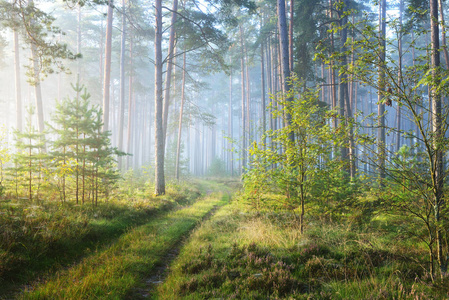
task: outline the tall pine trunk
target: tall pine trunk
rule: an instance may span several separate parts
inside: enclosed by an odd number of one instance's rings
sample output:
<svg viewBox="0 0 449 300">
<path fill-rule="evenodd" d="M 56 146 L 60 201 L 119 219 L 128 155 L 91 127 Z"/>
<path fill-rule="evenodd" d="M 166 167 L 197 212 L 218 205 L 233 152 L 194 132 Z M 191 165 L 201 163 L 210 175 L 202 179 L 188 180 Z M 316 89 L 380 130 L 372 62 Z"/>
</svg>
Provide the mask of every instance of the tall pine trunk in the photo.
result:
<svg viewBox="0 0 449 300">
<path fill-rule="evenodd" d="M 279 29 L 280 51 L 282 71 L 282 84 L 284 93 L 288 93 L 291 89 L 291 85 L 289 82 L 290 75 L 289 54 L 288 40 L 287 27 L 285 5 L 285 0 L 277 0 L 278 24 Z M 289 134 L 289 138 L 290 142 L 294 143 L 294 133 L 292 130 Z M 286 118 L 287 125 L 290 125 L 291 121 L 291 115 L 287 113 Z M 290 103 L 293 101 L 293 97 L 287 98 L 287 102 Z"/>
<path fill-rule="evenodd" d="M 336 85 L 336 76 L 334 68 L 333 60 L 331 58 L 330 63 L 330 67 L 331 87 L 332 107 L 334 110 L 337 106 Z M 333 1 L 329 0 L 329 16 L 332 21 L 333 17 Z M 334 34 L 332 29 L 330 38 L 331 48 L 331 52 L 335 51 L 334 50 Z M 338 118 L 334 116 L 333 121 L 334 128 L 335 130 L 338 126 Z"/>
<path fill-rule="evenodd" d="M 446 69 L 449 69 L 449 54 L 447 49 L 446 36 L 445 20 L 444 16 L 444 12 L 443 7 L 442 0 L 438 0 L 439 9 L 441 18 L 441 25 L 442 29 L 441 38 L 443 52 L 445 59 L 446 65 Z M 402 2 L 404 0 L 401 0 L 401 4 Z"/>
<path fill-rule="evenodd" d="M 441 145 L 440 139 L 444 138 L 442 130 L 442 104 L 440 93 L 438 89 L 440 82 L 439 74 L 440 62 L 440 57 L 438 17 L 438 5 L 437 0 L 430 0 L 431 37 L 431 62 L 433 81 L 431 85 L 431 101 L 432 129 L 433 141 L 432 145 L 433 149 L 433 160 L 431 165 L 434 197 L 434 211 L 436 227 L 437 256 L 441 278 L 446 277 L 447 267 L 447 259 L 443 252 L 444 242 L 443 237 L 444 233 L 440 227 L 441 217 L 441 213 L 444 203 L 444 193 L 443 195 L 444 179 L 443 152 Z"/>
<path fill-rule="evenodd" d="M 290 0 L 290 10 L 289 29 L 289 64 L 290 70 L 292 73 L 294 65 L 293 58 L 293 35 L 294 15 L 294 0 Z"/>
<path fill-rule="evenodd" d="M 162 68 L 162 33 L 163 29 L 162 24 L 162 0 L 155 0 L 155 17 L 156 21 L 155 40 L 154 44 L 155 48 L 155 195 L 161 195 L 165 194 L 164 156 L 164 142 L 163 119 L 163 97 Z"/>
<path fill-rule="evenodd" d="M 127 133 L 127 153 L 131 153 L 132 131 L 132 121 L 133 113 L 132 115 L 133 107 L 133 44 L 132 35 L 129 36 L 131 36 L 130 43 L 129 48 L 130 46 L 129 52 L 130 50 L 130 64 L 129 83 L 129 87 L 128 108 L 128 112 Z M 131 158 L 129 155 L 126 160 L 127 160 L 126 169 L 130 169 L 130 164 Z"/>
<path fill-rule="evenodd" d="M 120 100 L 119 117 L 118 140 L 118 149 L 123 152 L 123 144 L 124 122 L 125 98 L 125 60 L 126 50 L 125 46 L 126 38 L 126 11 L 125 0 L 122 0 L 122 33 L 121 38 L 120 61 Z M 118 157 L 118 169 L 121 170 L 123 161 L 122 157 Z"/>
<path fill-rule="evenodd" d="M 385 165 L 386 153 L 385 149 L 386 145 L 385 132 L 385 118 L 384 114 L 385 110 L 385 105 L 383 102 L 383 98 L 385 90 L 385 71 L 384 71 L 386 44 L 385 40 L 386 36 L 386 0 L 379 1 L 379 29 L 380 57 L 378 71 L 379 82 L 378 87 L 378 134 L 377 132 L 378 138 L 377 146 L 378 148 L 378 160 L 379 178 L 381 186 L 383 186 L 383 181 L 385 177 Z"/>
<path fill-rule="evenodd" d="M 262 108 L 261 106 L 262 120 L 262 128 L 263 140 L 264 150 L 266 146 L 266 137 L 265 133 L 267 128 L 266 127 L 266 108 L 265 81 L 265 73 L 264 52 L 264 42 L 262 42 L 260 46 L 261 56 L 261 102 Z"/>
<path fill-rule="evenodd" d="M 38 125 L 38 129 L 40 133 L 44 133 L 44 118 L 43 107 L 41 87 L 39 59 L 37 46 L 34 41 L 33 37 L 31 36 L 32 43 L 31 44 L 31 51 L 33 66 L 33 83 L 35 95 L 35 102 L 37 113 Z M 29 0 L 28 5 L 30 6 L 34 6 L 33 0 Z M 33 18 L 31 18 L 31 25 L 35 22 Z"/>
<path fill-rule="evenodd" d="M 246 100 L 245 69 L 244 52 L 243 31 L 241 25 L 239 27 L 240 34 L 241 50 L 241 59 L 240 57 L 241 65 L 241 118 L 242 136 L 241 134 L 242 141 L 241 158 L 242 162 L 241 169 L 241 174 L 243 174 L 246 166 L 247 160 L 247 154 L 246 150 L 247 146 L 246 118 L 247 118 L 246 111 Z"/>
<path fill-rule="evenodd" d="M 352 112 L 349 94 L 347 75 L 343 73 L 340 77 L 340 117 L 345 119 L 345 123 L 349 128 L 348 137 L 349 147 L 345 146 L 341 147 L 341 158 L 345 165 L 344 169 L 350 176 L 352 179 L 355 175 L 355 166 L 354 147 L 353 130 L 350 124 L 350 120 L 352 117 Z M 347 39 L 347 18 L 346 12 L 348 1 L 346 0 L 343 2 L 343 6 L 340 12 L 340 24 L 342 28 L 341 32 L 340 49 L 342 55 L 341 62 L 344 67 L 347 63 L 347 55 L 345 54 L 346 50 L 345 44 Z"/>
<path fill-rule="evenodd" d="M 402 20 L 403 4 L 403 0 L 400 0 L 399 7 L 399 28 L 398 51 L 398 94 L 402 93 L 401 92 L 402 82 Z M 396 152 L 399 152 L 399 150 L 401 146 L 401 120 L 402 114 L 400 105 L 398 105 L 397 108 L 397 122 L 396 145 Z"/>
<path fill-rule="evenodd" d="M 15 77 L 15 87 L 16 109 L 16 129 L 21 132 L 23 127 L 22 99 L 21 95 L 20 68 L 20 64 L 19 41 L 19 36 L 17 31 L 13 31 L 14 54 Z"/>
<path fill-rule="evenodd" d="M 181 101 L 180 109 L 179 114 L 178 133 L 177 142 L 176 163 L 175 166 L 175 176 L 178 181 L 179 181 L 180 170 L 180 166 L 181 144 L 182 124 L 185 99 L 185 95 L 186 67 L 186 53 L 184 50 L 183 57 L 183 65 L 182 80 Z"/>
<path fill-rule="evenodd" d="M 230 70 L 229 81 L 229 94 L 228 115 L 228 133 L 230 140 L 231 141 L 228 141 L 228 148 L 227 146 L 228 154 L 228 160 L 229 170 L 232 177 L 234 172 L 233 167 L 233 151 L 231 150 L 232 146 L 231 142 L 233 139 L 233 115 L 232 102 L 233 92 L 232 85 L 233 87 L 232 80 L 232 69 Z M 231 60 L 230 64 L 232 67 L 232 57 Z"/>
<path fill-rule="evenodd" d="M 104 68 L 103 95 L 103 131 L 105 132 L 109 130 L 109 116 L 110 110 L 109 112 L 110 102 L 110 82 L 111 64 L 112 38 L 113 16 L 113 0 L 108 0 L 107 20 L 106 37 L 105 53 Z"/>
<path fill-rule="evenodd" d="M 165 92 L 163 101 L 163 137 L 164 149 L 165 145 L 167 136 L 168 116 L 170 101 L 171 78 L 174 64 L 173 63 L 174 58 L 175 40 L 175 25 L 177 18 L 178 0 L 174 0 L 173 3 L 171 23 L 170 32 L 168 53 L 167 62 L 166 74 L 165 85 Z"/>
</svg>

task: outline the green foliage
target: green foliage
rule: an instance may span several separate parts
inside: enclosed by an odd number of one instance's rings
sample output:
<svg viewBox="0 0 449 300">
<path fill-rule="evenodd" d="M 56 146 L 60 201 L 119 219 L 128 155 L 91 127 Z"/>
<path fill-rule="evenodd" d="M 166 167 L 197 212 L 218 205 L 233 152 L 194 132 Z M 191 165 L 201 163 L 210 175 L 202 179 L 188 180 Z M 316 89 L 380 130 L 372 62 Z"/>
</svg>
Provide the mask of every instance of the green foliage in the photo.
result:
<svg viewBox="0 0 449 300">
<path fill-rule="evenodd" d="M 431 51 L 415 47 L 416 39 L 426 36 L 426 30 L 416 31 L 411 36 L 411 30 L 401 32 L 396 20 L 389 23 L 394 33 L 404 39 L 411 38 L 410 47 L 404 49 L 403 56 L 415 50 L 422 50 L 423 56 L 417 58 L 413 65 L 404 66 L 392 55 L 398 48 L 396 40 L 386 38 L 386 49 L 379 47 L 382 43 L 377 30 L 365 19 L 354 25 L 358 35 L 353 41 L 347 41 L 355 58 L 346 66 L 340 67 L 340 73 L 349 76 L 366 86 L 373 87 L 382 98 L 379 104 L 391 104 L 401 108 L 403 116 L 413 122 L 413 130 L 398 132 L 402 137 L 413 141 L 411 147 L 402 147 L 397 153 L 388 150 L 388 145 L 382 145 L 378 143 L 376 152 L 369 147 L 376 142 L 376 136 L 359 138 L 367 142 L 361 145 L 365 152 L 372 152 L 372 158 L 368 158 L 371 164 L 382 173 L 386 174 L 387 180 L 381 180 L 380 185 L 381 189 L 376 193 L 390 212 L 405 217 L 412 231 L 425 242 L 429 250 L 430 269 L 432 276 L 437 273 L 434 265 L 438 256 L 439 274 L 446 273 L 449 249 L 447 243 L 449 226 L 445 206 L 445 194 L 448 190 L 444 186 L 448 179 L 443 165 L 449 149 L 449 141 L 446 137 L 448 130 L 448 123 L 441 120 L 447 120 L 449 113 L 448 105 L 442 100 L 449 95 L 447 80 L 448 71 L 438 67 L 434 68 L 429 64 Z M 338 59 L 350 53 L 334 53 L 332 59 Z M 385 132 L 396 132 L 397 128 L 386 126 Z M 380 60 L 384 51 L 388 52 L 385 61 Z M 404 69 L 398 79 L 399 68 Z M 318 56 L 322 59 L 326 56 L 322 53 Z M 413 18 L 420 17 L 415 14 Z"/>
<path fill-rule="evenodd" d="M 103 132 L 102 114 L 101 110 L 90 105 L 89 100 L 90 96 L 84 88 L 78 84 L 72 87 L 77 94 L 73 99 L 66 99 L 56 105 L 55 111 L 52 115 L 52 123 L 48 125 L 53 140 L 44 141 L 45 133 L 39 133 L 32 124 L 32 117 L 34 112 L 31 108 L 28 114 L 27 125 L 24 132 L 15 132 L 15 145 L 17 150 L 8 165 L 5 183 L 6 193 L 9 197 L 14 194 L 17 199 L 25 197 L 29 199 L 45 197 L 51 199 L 58 198 L 63 202 L 74 198 L 76 203 L 90 200 L 93 204 L 97 204 L 99 197 L 103 197 L 107 200 L 114 189 L 120 176 L 115 167 L 115 157 L 125 154 L 110 146 L 109 132 Z M 9 158 L 6 152 L 2 158 L 2 165 Z"/>
<path fill-rule="evenodd" d="M 7 142 L 7 131 L 5 127 L 4 126 L 0 126 L 0 198 L 3 197 L 5 188 L 4 185 L 4 171 L 5 163 L 9 162 L 11 156 L 9 146 Z"/>
<path fill-rule="evenodd" d="M 22 194 L 26 194 L 29 200 L 33 200 L 34 196 L 39 200 L 39 192 L 41 185 L 47 178 L 45 172 L 45 164 L 47 160 L 45 134 L 39 132 L 32 124 L 32 117 L 34 113 L 34 108 L 29 106 L 28 111 L 27 124 L 24 132 L 14 131 L 15 140 L 15 144 L 17 151 L 14 155 L 14 166 L 10 170 L 13 175 L 17 185 L 23 187 Z M 16 196 L 18 196 L 18 190 L 16 190 Z"/>
<path fill-rule="evenodd" d="M 73 265 L 83 257 L 88 257 L 108 248 L 112 244 L 121 236 L 127 233 L 132 228 L 147 223 L 167 211 L 178 208 L 182 205 L 192 205 L 199 197 L 198 184 L 189 182 L 189 184 L 177 185 L 168 184 L 165 199 L 148 197 L 151 193 L 143 195 L 135 195 L 131 199 L 124 193 L 107 203 L 100 203 L 96 206 L 88 205 L 76 205 L 73 201 L 57 205 L 51 200 L 42 200 L 38 203 L 25 200 L 6 200 L 0 201 L 0 221 L 2 232 L 0 236 L 0 295 L 5 296 L 18 286 L 43 276 L 50 276 L 56 271 L 60 271 Z M 131 181 L 139 182 L 139 178 L 128 178 L 127 185 Z"/>
<path fill-rule="evenodd" d="M 265 135 L 273 147 L 260 143 L 254 143 L 249 151 L 251 157 L 251 165 L 248 171 L 244 176 L 245 198 L 251 202 L 254 208 L 260 209 L 265 200 L 263 195 L 271 192 L 284 194 L 287 198 L 284 207 L 291 210 L 296 210 L 308 199 L 321 200 L 331 196 L 330 191 L 335 185 L 346 184 L 347 180 L 342 181 L 338 179 L 344 177 L 340 171 L 343 167 L 342 163 L 335 159 L 330 159 L 332 149 L 343 145 L 344 137 L 347 133 L 347 129 L 343 124 L 335 130 L 328 124 L 326 119 L 334 113 L 328 111 L 326 106 L 319 101 L 318 90 L 312 89 L 302 90 L 303 85 L 297 78 L 292 77 L 292 89 L 284 98 L 294 97 L 293 102 L 288 103 L 279 95 L 281 109 L 273 108 L 273 118 L 283 118 L 287 115 L 291 116 L 291 124 L 274 131 L 267 131 Z M 290 133 L 294 134 L 294 141 L 290 140 Z"/>
<path fill-rule="evenodd" d="M 68 72 L 63 63 L 65 59 L 73 60 L 80 57 L 80 54 L 73 54 L 66 45 L 55 40 L 56 35 L 62 34 L 61 30 L 54 25 L 55 18 L 48 13 L 36 7 L 33 1 L 28 1 L 27 5 L 23 1 L 7 2 L 9 1 L 0 1 L 0 15 L 2 18 L 2 24 L 22 34 L 25 41 L 33 50 L 36 57 L 35 61 L 31 60 L 30 65 L 27 65 L 27 69 L 28 81 L 32 84 L 46 76 L 55 72 Z M 38 74 L 35 73 L 37 69 Z"/>
<path fill-rule="evenodd" d="M 199 200 L 184 208 L 154 215 L 147 209 L 146 217 L 140 219 L 145 224 L 132 224 L 137 226 L 130 227 L 124 232 L 120 232 L 109 247 L 100 248 L 84 259 L 79 263 L 63 269 L 44 282 L 39 282 L 31 289 L 24 290 L 20 296 L 24 299 L 37 299 L 41 298 L 52 299 L 112 298 L 117 299 L 130 298 L 135 299 L 141 296 L 141 291 L 137 289 L 149 273 L 165 263 L 166 253 L 179 244 L 183 236 L 191 230 L 214 206 L 223 205 L 227 198 L 217 194 Z M 166 194 L 163 199 L 156 197 L 151 200 L 162 203 L 172 201 Z M 94 219 L 93 224 L 99 224 Z M 150 207 L 152 203 L 147 201 Z"/>
<path fill-rule="evenodd" d="M 377 297 L 384 299 L 445 299 L 449 292 L 447 286 L 432 285 L 427 271 L 426 248 L 417 238 L 410 238 L 402 232 L 406 225 L 400 217 L 379 214 L 374 218 L 365 219 L 361 225 L 348 217 L 335 223 L 312 217 L 307 231 L 302 235 L 291 214 L 284 212 L 268 212 L 244 213 L 237 208 L 234 203 L 220 210 L 215 216 L 195 231 L 173 266 L 168 278 L 158 289 L 158 297 L 165 299 L 197 299 L 210 298 L 261 299 L 377 299 Z M 348 214 L 358 214 L 357 210 L 353 207 Z"/>
<path fill-rule="evenodd" d="M 72 86 L 77 95 L 72 99 L 67 99 L 58 104 L 52 118 L 55 125 L 51 127 L 56 137 L 52 144 L 52 165 L 59 177 L 58 187 L 62 201 L 66 200 L 67 183 L 74 185 L 73 189 L 76 203 L 78 203 L 80 197 L 82 204 L 91 195 L 91 201 L 96 204 L 98 200 L 98 192 L 105 194 L 106 200 L 120 176 L 115 168 L 115 155 L 125 155 L 111 147 L 109 137 L 110 133 L 102 131 L 102 113 L 98 107 L 91 107 L 89 101 L 90 95 L 83 86 L 77 84 Z"/>
</svg>

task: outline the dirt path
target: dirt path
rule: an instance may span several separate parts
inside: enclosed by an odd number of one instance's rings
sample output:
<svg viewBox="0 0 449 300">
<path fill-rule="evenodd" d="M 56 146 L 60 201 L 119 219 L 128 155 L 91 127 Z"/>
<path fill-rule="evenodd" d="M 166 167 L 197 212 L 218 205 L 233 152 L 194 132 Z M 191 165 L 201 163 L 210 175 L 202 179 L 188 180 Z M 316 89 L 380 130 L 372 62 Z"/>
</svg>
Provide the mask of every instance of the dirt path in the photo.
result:
<svg viewBox="0 0 449 300">
<path fill-rule="evenodd" d="M 210 217 L 220 207 L 228 203 L 229 195 L 225 193 L 226 187 L 216 186 L 211 194 L 200 198 L 194 203 L 181 209 L 172 211 L 156 217 L 150 222 L 132 229 L 123 235 L 108 248 L 97 252 L 81 261 L 80 263 L 60 272 L 48 280 L 37 285 L 21 294 L 20 298 L 27 299 L 147 299 L 152 297 L 156 287 L 164 280 L 169 269 L 170 264 L 177 256 L 184 243 L 188 238 L 192 231 Z"/>
<path fill-rule="evenodd" d="M 211 210 L 208 211 L 197 224 L 182 236 L 175 242 L 174 246 L 169 249 L 160 259 L 161 264 L 157 265 L 147 277 L 144 281 L 144 286 L 131 292 L 126 298 L 130 300 L 133 299 L 150 299 L 155 296 L 157 287 L 164 282 L 168 275 L 170 271 L 170 266 L 174 260 L 178 257 L 179 253 L 183 246 L 190 236 L 190 234 L 204 222 L 211 218 L 215 213 L 221 206 L 217 205 L 214 205 Z M 223 195 L 222 198 L 230 199 L 230 195 L 228 192 L 227 195 Z M 207 191 L 207 195 L 211 195 L 212 191 Z"/>
</svg>

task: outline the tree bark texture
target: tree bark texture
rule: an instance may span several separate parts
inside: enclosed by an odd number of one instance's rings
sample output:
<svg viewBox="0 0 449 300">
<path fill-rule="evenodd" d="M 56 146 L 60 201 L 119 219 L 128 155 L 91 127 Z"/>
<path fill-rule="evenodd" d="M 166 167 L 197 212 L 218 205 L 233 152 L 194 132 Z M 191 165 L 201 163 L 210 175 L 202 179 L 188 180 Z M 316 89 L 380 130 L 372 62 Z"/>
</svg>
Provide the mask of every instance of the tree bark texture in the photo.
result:
<svg viewBox="0 0 449 300">
<path fill-rule="evenodd" d="M 130 64 L 129 85 L 128 110 L 127 134 L 127 153 L 131 153 L 132 132 L 133 102 L 133 41 L 131 37 L 129 48 L 130 46 L 129 52 L 130 50 Z M 126 169 L 130 169 L 130 165 L 131 157 L 129 156 L 128 155 L 126 159 L 127 161 Z"/>
<path fill-rule="evenodd" d="M 175 167 L 175 176 L 178 181 L 179 181 L 180 170 L 180 166 L 181 146 L 182 124 L 183 116 L 183 112 L 185 100 L 185 96 L 186 66 L 186 52 L 184 52 L 183 55 L 183 65 L 182 80 L 181 101 L 180 109 L 179 114 L 178 133 L 177 140 L 176 164 Z"/>
<path fill-rule="evenodd" d="M 379 81 L 378 100 L 378 141 L 377 148 L 378 146 L 379 170 L 379 176 L 381 185 L 383 185 L 383 181 L 385 177 L 385 161 L 386 157 L 385 144 L 385 118 L 384 114 L 385 110 L 385 105 L 383 102 L 383 98 L 385 90 L 385 73 L 384 69 L 385 59 L 385 49 L 386 45 L 385 41 L 386 31 L 386 0 L 379 1 L 379 26 L 380 58 L 378 70 Z"/>
<path fill-rule="evenodd" d="M 16 129 L 21 132 L 23 128 L 23 123 L 22 100 L 21 92 L 20 71 L 20 64 L 19 41 L 19 36 L 17 31 L 13 31 L 14 54 L 15 77 L 15 87 L 16 109 Z"/>
<path fill-rule="evenodd" d="M 439 75 L 440 61 L 439 29 L 438 18 L 438 4 L 437 0 L 430 0 L 431 37 L 431 61 L 433 80 L 431 87 L 431 110 L 432 118 L 433 152 L 434 154 L 431 168 L 433 169 L 433 174 L 432 179 L 434 188 L 434 206 L 435 222 L 439 224 L 441 221 L 441 211 L 444 204 L 444 197 L 443 193 L 444 181 L 443 150 L 440 145 L 440 139 L 443 138 L 442 134 L 442 106 L 441 95 L 439 94 L 438 87 L 440 83 Z M 443 251 L 443 233 L 439 225 L 437 225 L 436 231 L 437 249 L 437 256 L 440 272 L 442 278 L 446 275 L 447 269 L 447 259 Z"/>
<path fill-rule="evenodd" d="M 178 0 L 174 0 L 173 2 L 171 22 L 168 53 L 167 62 L 166 74 L 165 85 L 163 109 L 163 135 L 164 149 L 167 135 L 168 118 L 168 114 L 170 102 L 170 98 L 171 80 L 173 68 L 174 51 L 175 45 L 175 25 L 177 18 Z"/>
<path fill-rule="evenodd" d="M 104 66 L 103 96 L 103 123 L 104 121 L 103 130 L 105 132 L 109 130 L 109 116 L 110 110 L 109 112 L 110 102 L 110 83 L 111 61 L 112 40 L 113 10 L 113 0 L 108 0 L 107 22 L 106 35 L 105 55 Z"/>
<path fill-rule="evenodd" d="M 277 0 L 278 22 L 280 41 L 281 61 L 283 76 L 282 80 L 283 80 L 284 93 L 288 93 L 291 89 L 290 78 L 289 53 L 288 42 L 287 23 L 286 20 L 285 1 L 283 0 Z M 294 132 L 290 130 L 289 134 L 289 138 L 290 142 L 294 143 Z M 287 125 L 290 125 L 291 121 L 291 115 L 287 112 L 286 119 Z M 293 101 L 293 97 L 288 97 L 286 101 L 290 103 Z"/>
<path fill-rule="evenodd" d="M 155 195 L 161 195 L 165 194 L 164 156 L 164 142 L 163 119 L 163 104 L 162 63 L 162 33 L 163 29 L 162 24 L 162 0 L 155 0 L 155 17 L 156 21 L 155 40 L 154 44 L 155 46 Z"/>
<path fill-rule="evenodd" d="M 118 145 L 118 149 L 123 152 L 124 149 L 123 145 L 124 123 L 125 98 L 125 72 L 126 40 L 126 9 L 125 0 L 122 0 L 122 33 L 121 38 L 120 61 L 120 105 L 119 112 Z M 118 161 L 118 169 L 121 170 L 122 168 L 123 158 L 119 156 Z"/>
</svg>

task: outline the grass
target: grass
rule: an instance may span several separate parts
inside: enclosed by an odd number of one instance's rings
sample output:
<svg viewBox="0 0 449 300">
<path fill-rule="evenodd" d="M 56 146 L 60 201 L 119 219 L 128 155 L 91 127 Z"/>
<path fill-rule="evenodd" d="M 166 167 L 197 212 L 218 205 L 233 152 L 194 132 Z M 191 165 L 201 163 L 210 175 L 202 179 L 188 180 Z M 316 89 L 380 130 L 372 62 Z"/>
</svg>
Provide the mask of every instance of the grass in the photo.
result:
<svg viewBox="0 0 449 300">
<path fill-rule="evenodd" d="M 107 247 L 132 228 L 146 223 L 162 212 L 168 211 L 181 205 L 190 204 L 200 195 L 197 184 L 191 185 L 169 185 L 166 197 L 137 197 L 132 200 L 118 199 L 108 203 L 99 203 L 97 207 L 88 204 L 76 206 L 73 202 L 61 203 L 50 201 L 30 202 L 26 200 L 4 200 L 0 202 L 0 295 L 7 297 L 21 288 L 23 284 L 29 283 L 39 277 L 44 278 L 77 262 L 83 257 L 88 257 Z"/>
<path fill-rule="evenodd" d="M 138 287 L 142 287 L 144 279 L 152 270 L 163 263 L 164 254 L 178 243 L 181 238 L 198 223 L 214 206 L 226 203 L 228 196 L 219 194 L 211 194 L 190 206 L 155 217 L 148 223 L 131 229 L 120 237 L 108 248 L 96 251 L 74 266 L 58 272 L 53 276 L 21 294 L 19 298 L 24 299 L 122 299 L 126 297 L 134 298 L 139 296 L 136 291 Z"/>
<path fill-rule="evenodd" d="M 235 202 L 224 207 L 211 219 L 195 230 L 178 257 L 174 262 L 167 280 L 158 289 L 157 299 L 207 299 L 211 298 L 234 299 L 447 299 L 449 295 L 447 282 L 433 284 L 429 277 L 426 259 L 427 249 L 417 241 L 398 232 L 401 223 L 391 216 L 379 216 L 360 225 L 360 219 L 349 217 L 332 221 L 317 217 L 307 216 L 308 223 L 304 234 L 300 235 L 295 216 L 285 211 L 269 212 L 252 212 L 240 209 L 242 206 Z"/>
<path fill-rule="evenodd" d="M 174 187 L 167 197 L 145 200 L 132 191 L 128 191 L 131 200 L 106 204 L 97 208 L 67 204 L 58 208 L 54 203 L 41 203 L 36 207 L 29 203 L 3 202 L 1 218 L 9 217 L 2 227 L 8 229 L 0 238 L 3 245 L 10 245 L 0 251 L 2 271 L 9 267 L 17 277 L 18 282 L 31 282 L 24 291 L 14 296 L 21 299 L 140 299 L 147 295 L 157 299 L 423 299 L 449 299 L 449 282 L 433 282 L 429 276 L 428 251 L 423 243 L 409 232 L 414 228 L 405 228 L 405 221 L 399 217 L 374 209 L 371 203 L 353 208 L 350 202 L 341 202 L 346 206 L 343 212 L 328 215 L 318 204 L 308 203 L 305 232 L 300 234 L 297 215 L 282 208 L 256 211 L 251 206 L 237 198 L 229 204 L 229 194 L 239 184 L 228 180 L 195 183 L 206 197 L 193 201 L 198 195 L 198 189 Z M 173 262 L 165 282 L 150 293 L 146 281 L 156 269 L 164 266 L 169 250 L 180 247 L 180 241 L 184 241 L 179 255 Z M 213 208 L 221 207 L 209 220 L 204 219 Z M 15 259 L 14 263 L 5 259 L 4 253 Z M 13 282 L 5 275 L 2 284 Z"/>
</svg>

